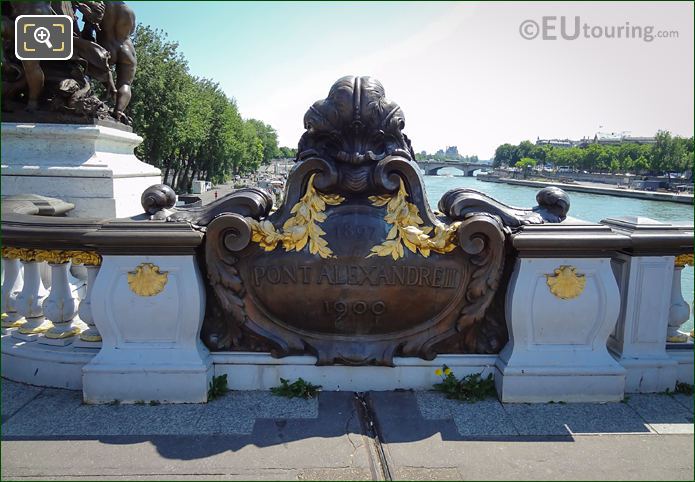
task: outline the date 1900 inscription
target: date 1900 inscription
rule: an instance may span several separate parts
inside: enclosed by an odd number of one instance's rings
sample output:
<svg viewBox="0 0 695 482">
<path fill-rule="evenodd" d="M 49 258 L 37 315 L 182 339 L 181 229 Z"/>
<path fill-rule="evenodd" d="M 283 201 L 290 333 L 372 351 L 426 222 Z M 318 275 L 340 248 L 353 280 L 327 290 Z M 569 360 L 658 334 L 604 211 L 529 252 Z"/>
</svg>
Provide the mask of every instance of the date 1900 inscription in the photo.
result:
<svg viewBox="0 0 695 482">
<path fill-rule="evenodd" d="M 253 283 L 258 288 L 263 282 L 274 285 L 283 284 L 349 285 L 360 286 L 413 286 L 451 289 L 459 287 L 461 275 L 458 269 L 443 267 L 423 267 L 403 265 L 385 266 L 370 266 L 343 264 L 325 264 L 319 268 L 305 265 L 257 266 L 253 268 Z"/>
</svg>

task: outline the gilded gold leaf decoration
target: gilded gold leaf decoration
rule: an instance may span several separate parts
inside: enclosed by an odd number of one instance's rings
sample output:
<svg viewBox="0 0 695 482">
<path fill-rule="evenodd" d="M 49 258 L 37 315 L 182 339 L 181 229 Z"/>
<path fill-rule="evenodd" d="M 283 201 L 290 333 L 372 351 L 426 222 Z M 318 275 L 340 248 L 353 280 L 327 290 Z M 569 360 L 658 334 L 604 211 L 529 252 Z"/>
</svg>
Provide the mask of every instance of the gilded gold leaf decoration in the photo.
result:
<svg viewBox="0 0 695 482">
<path fill-rule="evenodd" d="M 339 205 L 344 201 L 344 197 L 334 194 L 325 194 L 317 191 L 313 185 L 315 174 L 312 174 L 307 185 L 306 194 L 291 208 L 291 215 L 279 230 L 268 220 L 259 221 L 249 217 L 245 218 L 251 227 L 252 231 L 252 241 L 257 243 L 266 251 L 273 251 L 281 242 L 286 251 L 300 251 L 307 246 L 311 254 L 317 254 L 322 258 L 330 258 L 334 255 L 323 236 L 327 233 L 318 225 L 327 219 L 325 211 L 327 205 Z"/>
<path fill-rule="evenodd" d="M 168 279 L 168 272 L 161 272 L 159 267 L 151 263 L 141 263 L 134 271 L 128 272 L 127 276 L 130 289 L 136 294 L 140 296 L 153 296 L 161 292 L 167 283 Z"/>
<path fill-rule="evenodd" d="M 555 273 L 545 275 L 549 289 L 553 295 L 561 299 L 572 299 L 578 297 L 584 290 L 586 283 L 586 278 L 584 274 L 577 273 L 575 267 L 563 265 L 553 271 Z"/>
<path fill-rule="evenodd" d="M 401 180 L 398 192 L 394 195 L 369 196 L 369 199 L 375 207 L 386 207 L 386 214 L 383 219 L 392 226 L 384 242 L 371 248 L 371 253 L 366 257 L 377 256 L 391 256 L 395 261 L 405 255 L 404 247 L 414 253 L 419 253 L 426 258 L 433 252 L 444 254 L 450 252 L 456 248 L 455 238 L 460 222 L 456 222 L 449 225 L 439 224 L 434 227 L 422 226 L 424 223 L 415 205 L 407 201 L 408 195 L 403 181 Z"/>
<path fill-rule="evenodd" d="M 694 256 L 691 252 L 690 254 L 683 254 L 675 257 L 675 266 L 680 267 L 689 266 L 693 266 L 694 262 Z"/>
<path fill-rule="evenodd" d="M 102 260 L 101 256 L 97 253 L 93 251 L 80 251 L 74 250 L 72 251 L 68 251 L 66 252 L 70 257 L 74 264 L 81 264 L 87 266 L 100 266 Z"/>
<path fill-rule="evenodd" d="M 101 256 L 94 251 L 66 250 L 49 250 L 11 247 L 2 247 L 2 257 L 9 259 L 19 259 L 25 261 L 32 261 L 47 262 L 56 264 L 65 263 L 71 261 L 76 264 L 81 264 L 95 266 L 101 265 Z"/>
<path fill-rule="evenodd" d="M 23 249 L 21 248 L 11 247 L 5 246 L 7 247 L 2 247 L 2 256 L 3 258 L 12 259 L 21 259 L 23 251 Z"/>
<path fill-rule="evenodd" d="M 36 255 L 35 257 L 36 261 L 45 262 L 52 264 L 61 264 L 66 263 L 70 261 L 70 257 L 66 251 L 54 250 L 36 250 Z"/>
</svg>

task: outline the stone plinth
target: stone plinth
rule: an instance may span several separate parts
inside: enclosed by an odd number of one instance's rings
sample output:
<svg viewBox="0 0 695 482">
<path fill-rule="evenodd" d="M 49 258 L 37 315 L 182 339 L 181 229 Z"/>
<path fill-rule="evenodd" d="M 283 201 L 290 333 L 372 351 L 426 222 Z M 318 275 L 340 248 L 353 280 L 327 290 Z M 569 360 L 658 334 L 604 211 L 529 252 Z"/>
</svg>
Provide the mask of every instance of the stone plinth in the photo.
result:
<svg viewBox="0 0 695 482">
<path fill-rule="evenodd" d="M 147 187 L 160 182 L 160 170 L 139 160 L 134 154 L 134 148 L 142 142 L 142 137 L 122 129 L 100 125 L 74 124 L 2 123 L 2 195 L 35 194 L 58 198 L 75 204 L 76 208 L 67 214 L 72 217 L 121 218 L 141 213 L 140 196 Z"/>
<path fill-rule="evenodd" d="M 194 256 L 108 256 L 104 258 L 93 288 L 91 301 L 93 320 L 102 338 L 102 349 L 83 369 L 83 399 L 89 403 L 105 403 L 115 400 L 130 402 L 141 400 L 180 403 L 206 402 L 208 386 L 213 374 L 212 359 L 199 338 L 205 307 L 205 292 L 201 276 Z"/>
<path fill-rule="evenodd" d="M 495 380 L 502 402 L 580 402 L 617 401 L 623 398 L 625 383 L 625 370 L 612 358 L 607 349 L 606 342 L 615 325 L 620 306 L 618 287 L 608 258 L 574 258 L 542 259 L 527 258 L 517 260 L 507 298 L 507 321 L 511 340 L 499 355 Z"/>
</svg>

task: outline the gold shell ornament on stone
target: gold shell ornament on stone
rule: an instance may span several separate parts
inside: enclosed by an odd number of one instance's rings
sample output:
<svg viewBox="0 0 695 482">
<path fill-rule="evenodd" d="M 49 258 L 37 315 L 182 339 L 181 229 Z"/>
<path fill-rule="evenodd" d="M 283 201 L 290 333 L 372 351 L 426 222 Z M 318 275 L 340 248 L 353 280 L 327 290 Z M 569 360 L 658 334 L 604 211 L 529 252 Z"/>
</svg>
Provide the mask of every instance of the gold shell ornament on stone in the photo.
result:
<svg viewBox="0 0 695 482">
<path fill-rule="evenodd" d="M 552 294 L 561 299 L 572 299 L 578 297 L 584 290 L 586 283 L 586 278 L 584 274 L 580 274 L 576 272 L 576 267 L 564 265 L 554 270 L 554 274 L 546 274 L 547 284 Z"/>
<path fill-rule="evenodd" d="M 168 279 L 168 272 L 161 272 L 159 267 L 151 263 L 141 263 L 134 271 L 128 272 L 128 283 L 131 291 L 140 296 L 152 296 L 156 295 L 162 291 L 167 283 Z"/>
</svg>

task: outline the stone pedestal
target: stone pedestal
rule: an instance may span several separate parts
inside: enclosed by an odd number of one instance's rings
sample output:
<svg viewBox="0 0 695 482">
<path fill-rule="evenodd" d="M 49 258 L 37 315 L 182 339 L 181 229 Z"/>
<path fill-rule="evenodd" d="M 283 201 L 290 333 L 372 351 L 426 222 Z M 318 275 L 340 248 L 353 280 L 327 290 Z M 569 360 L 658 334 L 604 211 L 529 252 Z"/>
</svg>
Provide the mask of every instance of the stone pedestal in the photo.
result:
<svg viewBox="0 0 695 482">
<path fill-rule="evenodd" d="M 622 295 L 622 307 L 619 319 L 614 332 L 609 339 L 608 346 L 615 354 L 622 366 L 626 368 L 626 392 L 661 392 L 675 387 L 678 362 L 670 357 L 666 351 L 666 340 L 669 310 L 671 302 L 671 288 L 674 269 L 673 256 L 635 256 L 619 253 L 612 259 Z"/>
<path fill-rule="evenodd" d="M 693 225 L 663 223 L 650 218 L 627 216 L 603 220 L 602 224 L 609 225 L 614 232 L 629 237 L 631 243 L 613 256 L 613 268 L 619 283 L 622 300 L 622 307 L 616 328 L 607 344 L 622 366 L 626 368 L 626 392 L 660 392 L 674 389 L 678 380 L 692 379 L 692 373 L 687 378 L 687 367 L 692 365 L 692 350 L 678 351 L 675 357 L 669 353 L 668 346 L 669 336 L 678 335 L 677 329 L 688 317 L 689 309 L 680 292 L 680 274 L 673 254 L 692 253 Z M 688 336 L 677 336 L 677 340 L 685 342 Z"/>
<path fill-rule="evenodd" d="M 558 259 L 522 258 L 517 261 L 508 292 L 506 315 L 510 341 L 501 352 L 497 364 L 496 385 L 502 402 L 562 402 L 618 401 L 624 397 L 625 369 L 618 364 L 608 352 L 606 342 L 616 322 L 620 305 L 618 287 L 607 258 L 576 258 Z"/>
<path fill-rule="evenodd" d="M 72 217 L 112 218 L 133 216 L 142 212 L 140 196 L 147 187 L 160 183 L 161 175 L 160 170 L 139 160 L 134 154 L 134 148 L 142 142 L 142 138 L 126 130 L 103 125 L 61 124 L 2 123 L 2 195 L 35 194 L 58 198 L 75 204 L 76 208 L 67 214 Z"/>
<path fill-rule="evenodd" d="M 114 400 L 133 402 L 141 400 L 177 403 L 207 402 L 208 385 L 213 373 L 212 360 L 209 353 L 200 340 L 200 334 L 205 306 L 205 290 L 194 255 L 150 256 L 108 256 L 104 257 L 93 287 L 91 302 L 93 320 L 102 338 L 102 348 L 92 361 L 83 368 L 83 395 L 86 403 L 106 403 Z"/>
</svg>

